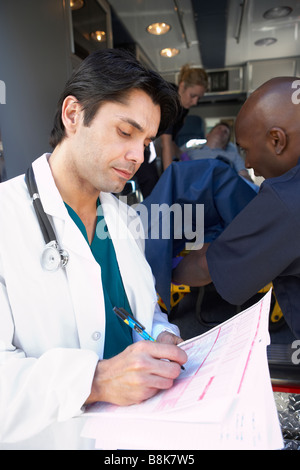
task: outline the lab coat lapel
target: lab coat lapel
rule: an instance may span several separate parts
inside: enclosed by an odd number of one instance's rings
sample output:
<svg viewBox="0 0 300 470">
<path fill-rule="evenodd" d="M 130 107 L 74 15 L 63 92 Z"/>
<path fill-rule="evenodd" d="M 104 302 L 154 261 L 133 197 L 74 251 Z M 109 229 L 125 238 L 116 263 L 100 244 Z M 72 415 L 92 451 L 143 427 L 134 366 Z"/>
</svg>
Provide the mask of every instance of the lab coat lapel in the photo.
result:
<svg viewBox="0 0 300 470">
<path fill-rule="evenodd" d="M 54 217 L 58 217 L 64 219 L 66 213 L 64 205 L 60 194 L 55 184 L 50 167 L 48 161 L 50 154 L 45 154 L 36 160 L 32 164 L 37 185 L 40 197 L 43 207 L 44 211 L 49 215 Z"/>
<path fill-rule="evenodd" d="M 115 250 L 123 283 L 132 312 L 143 325 L 149 333 L 151 333 L 154 308 L 156 301 L 153 278 L 151 270 L 133 234 L 128 227 L 133 220 L 130 214 L 133 209 L 117 200 L 115 197 L 107 193 L 101 193 L 100 198 L 105 220 L 114 245 Z"/>
<path fill-rule="evenodd" d="M 40 196 L 45 212 L 51 218 L 59 245 L 69 253 L 69 260 L 65 270 L 67 278 L 77 325 L 80 347 L 84 349 L 90 349 L 94 351 L 101 357 L 103 356 L 105 329 L 105 315 L 104 298 L 101 280 L 101 270 L 98 264 L 95 260 L 88 244 L 78 228 L 69 215 L 53 179 L 50 167 L 48 163 L 48 155 L 46 154 L 33 163 L 33 167 Z"/>
</svg>

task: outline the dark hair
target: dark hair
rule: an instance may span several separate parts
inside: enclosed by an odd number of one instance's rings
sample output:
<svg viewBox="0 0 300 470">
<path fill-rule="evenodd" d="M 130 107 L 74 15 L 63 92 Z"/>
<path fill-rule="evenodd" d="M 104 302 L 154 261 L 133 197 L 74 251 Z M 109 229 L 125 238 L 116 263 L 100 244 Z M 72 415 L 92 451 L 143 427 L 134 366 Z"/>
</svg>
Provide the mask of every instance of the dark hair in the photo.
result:
<svg viewBox="0 0 300 470">
<path fill-rule="evenodd" d="M 160 105 L 161 111 L 161 120 L 158 132 L 159 136 L 172 124 L 176 117 L 180 107 L 177 93 L 157 72 L 147 69 L 129 52 L 119 49 L 106 49 L 106 50 L 94 52 L 86 58 L 74 72 L 66 84 L 65 88 L 59 100 L 50 139 L 50 143 L 53 148 L 60 143 L 65 136 L 65 129 L 61 117 L 63 103 L 66 97 L 70 95 L 74 96 L 84 109 L 84 125 L 88 126 L 96 114 L 101 104 L 105 102 L 123 102 L 128 94 L 133 89 L 139 89 L 147 93 L 152 99 L 154 103 Z"/>
</svg>

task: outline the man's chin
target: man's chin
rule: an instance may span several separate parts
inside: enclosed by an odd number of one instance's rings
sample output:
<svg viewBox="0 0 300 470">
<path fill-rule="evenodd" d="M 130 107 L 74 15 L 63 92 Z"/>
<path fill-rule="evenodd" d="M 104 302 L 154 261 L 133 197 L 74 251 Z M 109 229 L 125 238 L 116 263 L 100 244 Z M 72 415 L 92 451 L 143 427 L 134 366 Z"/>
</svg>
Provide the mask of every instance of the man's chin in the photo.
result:
<svg viewBox="0 0 300 470">
<path fill-rule="evenodd" d="M 114 190 L 112 191 L 111 192 L 115 194 L 121 194 L 124 189 L 127 183 L 127 181 L 122 181 L 122 182 L 116 185 L 115 186 Z"/>
</svg>

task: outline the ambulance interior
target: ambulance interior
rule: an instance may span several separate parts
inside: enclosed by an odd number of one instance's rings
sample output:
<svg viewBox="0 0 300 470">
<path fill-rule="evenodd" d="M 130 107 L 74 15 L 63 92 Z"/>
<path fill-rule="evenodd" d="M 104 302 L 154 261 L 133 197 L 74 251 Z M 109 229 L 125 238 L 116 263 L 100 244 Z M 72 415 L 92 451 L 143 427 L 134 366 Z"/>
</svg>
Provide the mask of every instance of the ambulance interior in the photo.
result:
<svg viewBox="0 0 300 470">
<path fill-rule="evenodd" d="M 299 37 L 300 2 L 292 1 L 285 3 L 276 0 L 248 1 L 231 0 L 206 2 L 197 0 L 185 1 L 148 1 L 124 2 L 120 0 L 110 0 L 113 12 L 114 38 L 122 43 L 127 41 L 132 42 L 130 46 L 145 63 L 155 67 L 169 82 L 177 83 L 179 71 L 182 65 L 189 63 L 205 68 L 209 76 L 209 90 L 189 112 L 185 127 L 180 136 L 180 144 L 186 143 L 185 137 L 193 133 L 193 119 L 201 118 L 203 127 L 197 138 L 205 140 L 205 135 L 218 121 L 227 121 L 233 130 L 235 119 L 243 103 L 254 90 L 267 80 L 276 76 L 300 76 Z M 192 337 L 205 331 L 250 305 L 263 295 L 261 291 L 244 306 L 233 306 L 224 301 L 212 285 L 202 288 L 190 288 L 174 286 L 171 298 L 173 306 L 169 315 L 171 320 L 179 325 L 183 334 Z M 299 377 L 299 368 L 291 360 L 292 349 L 295 339 L 285 322 L 284 318 L 275 298 L 273 298 L 270 313 L 270 329 L 271 344 L 268 349 L 268 360 L 274 391 L 296 391 L 300 384 Z M 147 26 L 159 21 L 172 26 L 169 32 L 159 36 L 147 33 Z M 283 414 L 285 422 L 291 421 L 286 427 L 286 434 L 290 435 L 288 429 L 295 428 L 294 417 Z M 174 47 L 176 55 L 164 58 L 161 51 L 169 47 L 171 55 Z M 256 177 L 250 170 L 251 177 L 258 186 L 263 182 L 263 178 Z M 291 433 L 292 439 L 300 437 L 297 431 Z M 156 162 L 161 170 L 160 157 L 158 153 Z M 234 131 L 231 139 L 234 143 Z M 137 188 L 137 197 L 141 197 Z"/>
<path fill-rule="evenodd" d="M 35 0 L 30 2 L 7 2 L 5 23 L 0 21 L 0 43 L 3 66 L 0 71 L 0 113 L 6 111 L 5 120 L 0 114 L 0 181 L 24 172 L 33 157 L 44 152 L 58 94 L 70 73 L 91 51 L 109 47 L 122 47 L 132 51 L 141 62 L 157 71 L 168 81 L 177 84 L 180 68 L 185 64 L 205 68 L 209 77 L 209 90 L 189 112 L 190 123 L 197 116 L 203 124 L 198 139 L 205 139 L 205 135 L 218 121 L 226 121 L 231 127 L 233 144 L 235 119 L 241 107 L 249 95 L 264 82 L 276 76 L 300 76 L 300 0 L 294 0 L 171 0 L 99 0 L 43 1 Z M 234 306 L 224 301 L 210 284 L 205 288 L 176 289 L 172 294 L 172 308 L 169 314 L 170 320 L 178 324 L 185 339 L 195 336 L 236 314 L 246 306 Z M 296 411 L 287 417 L 292 421 L 297 417 L 296 427 L 287 423 L 286 435 L 295 442 L 300 439 L 299 409 L 300 405 L 300 382 L 299 365 L 292 362 L 294 338 L 274 300 L 270 314 L 270 330 L 271 344 L 267 351 L 273 390 L 296 396 Z M 133 180 L 125 189 L 134 202 L 143 201 L 137 182 Z M 168 29 L 164 35 L 149 30 L 149 26 L 158 23 Z M 15 69 L 10 57 L 16 50 L 19 55 L 19 67 Z M 26 116 L 26 110 L 30 108 L 34 117 L 30 123 Z M 251 173 L 254 183 L 259 186 L 263 180 Z M 161 159 L 158 153 L 155 160 L 161 173 Z M 22 78 L 22 88 L 16 81 L 17 74 Z M 249 300 L 251 304 L 264 293 L 260 292 L 257 297 Z M 12 93 L 8 87 L 12 82 L 15 88 Z M 183 134 L 181 145 L 187 145 Z M 16 15 L 16 3 L 20 13 Z M 22 161 L 16 156 L 23 154 Z"/>
</svg>

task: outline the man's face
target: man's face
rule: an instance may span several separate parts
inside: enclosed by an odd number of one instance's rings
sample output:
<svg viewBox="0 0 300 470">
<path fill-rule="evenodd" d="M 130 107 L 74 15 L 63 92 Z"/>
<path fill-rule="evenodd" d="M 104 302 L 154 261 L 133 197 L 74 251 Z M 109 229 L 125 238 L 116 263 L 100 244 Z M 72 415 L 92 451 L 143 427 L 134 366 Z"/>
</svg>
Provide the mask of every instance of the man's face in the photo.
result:
<svg viewBox="0 0 300 470">
<path fill-rule="evenodd" d="M 229 139 L 230 135 L 230 131 L 228 127 L 226 125 L 220 124 L 216 126 L 208 133 L 207 140 L 208 146 L 211 146 L 211 148 L 219 148 L 223 149 L 227 146 Z"/>
<path fill-rule="evenodd" d="M 241 153 L 245 160 L 245 167 L 249 169 L 253 168 L 255 176 L 260 176 L 267 178 L 278 176 L 282 173 L 277 168 L 273 149 L 269 144 L 266 131 L 264 126 L 257 123 L 256 119 L 249 118 L 246 116 L 242 115 L 237 117 L 235 132 L 237 145 L 239 146 Z"/>
<path fill-rule="evenodd" d="M 292 98 L 293 92 L 291 85 L 293 78 L 282 77 L 278 77 L 267 82 L 252 93 L 243 105 L 237 117 L 235 128 L 236 142 L 244 152 L 246 168 L 253 168 L 255 175 L 267 178 L 277 177 L 282 175 L 297 165 L 299 160 L 299 105 L 294 103 Z"/>
<path fill-rule="evenodd" d="M 82 189 L 91 192 L 111 192 L 118 193 L 124 188 L 125 184 L 137 171 L 144 159 L 144 149 L 156 136 L 160 122 L 161 115 L 160 106 L 153 103 L 152 99 L 144 92 L 140 90 L 133 90 L 128 96 L 126 102 L 122 103 L 107 102 L 102 104 L 92 122 L 87 127 L 83 123 L 83 110 L 75 135 L 71 136 L 72 142 L 73 164 L 74 176 L 80 184 Z"/>
</svg>

